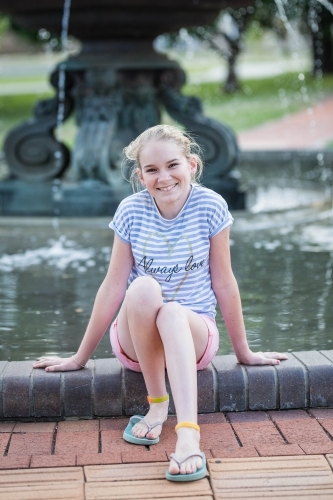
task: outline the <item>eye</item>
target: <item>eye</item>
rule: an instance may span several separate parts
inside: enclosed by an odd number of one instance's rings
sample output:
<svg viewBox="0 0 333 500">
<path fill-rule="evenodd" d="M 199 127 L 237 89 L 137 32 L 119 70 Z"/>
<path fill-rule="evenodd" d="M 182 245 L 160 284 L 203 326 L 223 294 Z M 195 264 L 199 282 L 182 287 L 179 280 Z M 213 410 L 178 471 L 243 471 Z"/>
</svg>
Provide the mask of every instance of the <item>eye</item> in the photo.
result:
<svg viewBox="0 0 333 500">
<path fill-rule="evenodd" d="M 176 162 L 172 163 L 168 166 L 170 167 L 173 167 L 178 166 L 178 163 Z"/>
</svg>

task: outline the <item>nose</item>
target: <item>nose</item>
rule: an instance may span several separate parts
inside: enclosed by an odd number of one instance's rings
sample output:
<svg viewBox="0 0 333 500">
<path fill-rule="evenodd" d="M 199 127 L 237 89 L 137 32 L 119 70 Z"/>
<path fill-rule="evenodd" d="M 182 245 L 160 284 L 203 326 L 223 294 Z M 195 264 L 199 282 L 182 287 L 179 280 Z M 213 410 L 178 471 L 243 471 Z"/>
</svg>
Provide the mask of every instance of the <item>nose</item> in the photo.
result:
<svg viewBox="0 0 333 500">
<path fill-rule="evenodd" d="M 170 179 L 170 174 L 169 170 L 165 169 L 167 170 L 161 170 L 159 174 L 159 181 L 161 182 L 165 182 L 165 181 Z"/>
</svg>

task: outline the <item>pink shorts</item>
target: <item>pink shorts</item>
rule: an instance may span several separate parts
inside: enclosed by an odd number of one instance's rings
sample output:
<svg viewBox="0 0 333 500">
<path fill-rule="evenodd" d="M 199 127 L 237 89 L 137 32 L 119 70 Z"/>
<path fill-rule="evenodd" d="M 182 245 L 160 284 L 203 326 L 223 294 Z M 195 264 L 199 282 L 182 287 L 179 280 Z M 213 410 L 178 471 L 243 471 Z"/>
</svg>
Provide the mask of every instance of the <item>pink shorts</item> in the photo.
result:
<svg viewBox="0 0 333 500">
<path fill-rule="evenodd" d="M 197 370 L 202 370 L 208 366 L 216 354 L 219 344 L 219 333 L 214 319 L 204 314 L 199 314 L 207 325 L 208 331 L 208 341 L 206 349 L 201 359 L 197 363 Z M 118 338 L 117 323 L 118 317 L 112 324 L 110 330 L 110 338 L 112 350 L 114 354 L 125 367 L 131 370 L 138 372 L 142 371 L 138 362 L 131 360 L 124 352 L 121 347 Z"/>
</svg>

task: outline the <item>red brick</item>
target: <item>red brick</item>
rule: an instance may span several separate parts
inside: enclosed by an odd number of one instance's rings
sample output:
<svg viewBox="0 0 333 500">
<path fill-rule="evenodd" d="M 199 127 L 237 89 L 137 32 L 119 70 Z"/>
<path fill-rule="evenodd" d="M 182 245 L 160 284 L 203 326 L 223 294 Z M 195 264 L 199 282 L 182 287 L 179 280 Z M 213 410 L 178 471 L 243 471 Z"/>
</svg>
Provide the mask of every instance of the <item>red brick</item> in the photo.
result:
<svg viewBox="0 0 333 500">
<path fill-rule="evenodd" d="M 12 434 L 8 455 L 11 456 L 16 455 L 20 456 L 27 455 L 51 455 L 53 437 L 53 433 L 46 433 L 41 433 Z"/>
<path fill-rule="evenodd" d="M 101 465 L 118 464 L 122 463 L 122 458 L 120 452 L 116 453 L 109 453 L 87 454 L 79 454 L 77 457 L 77 466 L 96 465 Z"/>
<path fill-rule="evenodd" d="M 15 425 L 15 422 L 0 422 L 0 433 L 8 433 L 12 432 L 13 429 Z"/>
<path fill-rule="evenodd" d="M 247 446 L 243 447 L 237 446 L 239 447 L 217 447 L 212 448 L 211 453 L 214 458 L 239 458 L 254 457 L 258 457 L 258 453 L 254 446 Z"/>
<path fill-rule="evenodd" d="M 162 428 L 162 434 L 160 435 L 160 439 L 159 443 L 155 446 L 169 447 L 168 448 L 174 449 L 177 441 L 177 435 L 175 432 L 173 427 L 167 427 L 169 426 Z"/>
<path fill-rule="evenodd" d="M 319 420 L 320 424 L 330 435 L 333 439 L 333 419 L 323 419 Z"/>
<path fill-rule="evenodd" d="M 168 416 L 167 420 L 164 422 L 163 426 L 166 427 L 172 427 L 174 428 L 177 424 L 177 417 L 173 415 L 169 416 Z"/>
<path fill-rule="evenodd" d="M 331 409 L 310 409 L 308 410 L 310 414 L 310 415 L 319 420 L 324 419 L 333 419 L 333 408 Z"/>
<path fill-rule="evenodd" d="M 36 455 L 32 456 L 30 467 L 33 468 L 37 468 L 60 467 L 71 467 L 76 465 L 76 454 L 70 455 Z"/>
<path fill-rule="evenodd" d="M 266 413 L 261 411 L 250 411 L 246 412 L 231 412 L 227 413 L 228 420 L 233 424 L 234 423 L 259 422 L 267 422 L 269 421 L 268 417 Z"/>
<path fill-rule="evenodd" d="M 125 451 L 121 452 L 122 459 L 123 463 L 139 463 L 158 462 L 169 461 L 166 453 L 163 449 L 157 450 L 151 447 L 149 452 L 145 447 L 141 450 L 135 451 Z"/>
<path fill-rule="evenodd" d="M 10 434 L 8 433 L 2 433 L 4 434 L 0 434 L 0 454 L 3 455 L 6 449 L 8 442 L 10 438 Z"/>
<path fill-rule="evenodd" d="M 267 412 L 271 418 L 274 422 L 277 422 L 281 420 L 288 420 L 303 419 L 308 420 L 311 418 L 308 413 L 304 410 L 297 409 L 295 410 L 287 410 L 273 411 L 269 411 Z"/>
<path fill-rule="evenodd" d="M 95 431 L 86 432 L 82 431 L 78 432 L 62 432 L 57 434 L 55 449 L 55 454 L 58 455 L 74 454 L 87 453 L 98 453 L 99 437 L 99 433 Z"/>
<path fill-rule="evenodd" d="M 283 439 L 276 428 L 272 422 L 259 422 L 253 423 L 249 422 L 247 423 L 236 423 L 232 424 L 232 426 L 238 437 L 238 438 L 243 446 L 248 446 L 265 445 L 276 445 L 285 444 Z"/>
<path fill-rule="evenodd" d="M 212 448 L 228 446 L 232 446 L 235 447 L 239 446 L 231 425 L 227 423 L 220 424 L 205 424 L 201 426 L 201 443 L 202 447 Z"/>
<path fill-rule="evenodd" d="M 262 445 L 256 445 L 256 448 L 260 456 L 264 457 L 283 456 L 304 455 L 303 450 L 296 444 L 285 444 L 283 445 L 270 446 Z"/>
<path fill-rule="evenodd" d="M 54 422 L 30 422 L 32 423 L 19 422 L 18 424 L 17 422 L 13 431 L 15 433 L 42 433 L 44 432 L 49 433 L 53 433 L 56 427 L 56 423 Z"/>
<path fill-rule="evenodd" d="M 225 423 L 227 422 L 225 417 L 223 413 L 219 412 L 217 413 L 213 413 L 199 414 L 198 417 L 198 423 L 200 426 L 204 424 L 212 424 Z"/>
<path fill-rule="evenodd" d="M 126 427 L 128 423 L 129 418 L 127 417 L 125 418 L 121 418 L 115 419 L 117 418 L 107 419 L 100 419 L 100 429 L 101 431 L 106 430 L 118 430 L 123 432 L 123 431 Z"/>
<path fill-rule="evenodd" d="M 102 449 L 102 453 L 110 453 L 135 450 L 133 449 L 137 448 L 142 449 L 144 447 L 128 443 L 122 437 L 123 432 L 115 430 L 106 430 L 101 432 Z"/>
<path fill-rule="evenodd" d="M 304 443 L 300 442 L 299 445 L 302 450 L 308 455 L 316 455 L 333 453 L 333 442 L 329 441 L 325 443 L 310 443 L 308 442 Z"/>
<path fill-rule="evenodd" d="M 296 420 L 282 421 L 277 422 L 277 425 L 281 432 L 284 436 L 288 443 L 306 443 L 310 444 L 325 443 L 330 443 L 330 440 L 323 430 L 318 422 L 314 419 L 304 420 L 305 419 Z"/>
<path fill-rule="evenodd" d="M 27 455 L 28 456 L 21 457 L 23 456 L 4 457 L 0 457 L 0 470 L 15 469 L 24 469 L 29 468 L 30 461 L 31 457 Z"/>
<path fill-rule="evenodd" d="M 241 132 L 237 135 L 238 144 L 241 150 L 271 150 L 308 149 L 312 148 L 317 149 L 324 148 L 327 143 L 332 140 L 332 134 L 331 119 L 333 111 L 333 98 L 328 98 L 323 101 L 316 104 L 311 107 L 311 121 L 306 108 L 290 116 L 286 116 L 258 126 L 252 129 Z M 315 128 L 310 124 L 315 123 Z"/>
<path fill-rule="evenodd" d="M 62 421 L 58 423 L 58 433 L 67 432 L 86 432 L 99 431 L 99 420 L 75 420 L 71 421 Z"/>
</svg>

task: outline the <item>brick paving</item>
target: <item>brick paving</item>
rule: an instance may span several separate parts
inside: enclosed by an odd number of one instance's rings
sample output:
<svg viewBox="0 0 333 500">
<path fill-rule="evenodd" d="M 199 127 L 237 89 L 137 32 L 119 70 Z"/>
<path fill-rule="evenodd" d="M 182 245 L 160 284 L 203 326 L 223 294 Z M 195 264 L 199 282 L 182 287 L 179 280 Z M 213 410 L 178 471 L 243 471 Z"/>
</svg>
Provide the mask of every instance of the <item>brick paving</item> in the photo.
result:
<svg viewBox="0 0 333 500">
<path fill-rule="evenodd" d="M 87 500 L 93 499 L 190 498 L 201 500 L 231 498 L 264 498 L 270 490 L 269 498 L 333 498 L 333 409 L 296 410 L 216 413 L 199 415 L 202 448 L 207 455 L 208 473 L 206 478 L 198 482 L 187 484 L 171 484 L 164 479 L 168 458 L 174 449 L 175 441 L 174 425 L 176 417 L 172 416 L 166 421 L 159 444 L 149 447 L 134 446 L 122 440 L 122 433 L 128 418 L 110 418 L 91 420 L 71 420 L 56 422 L 0 422 L 0 500 L 24 500 L 76 498 Z"/>
<path fill-rule="evenodd" d="M 291 115 L 287 115 L 283 118 L 266 123 L 262 125 L 238 134 L 238 140 L 241 150 L 258 150 L 321 149 L 333 140 L 333 96 L 332 96 L 313 106 L 311 106 L 307 109 Z"/>
<path fill-rule="evenodd" d="M 159 444 L 149 447 L 139 447 L 126 442 L 122 439 L 122 432 L 127 423 L 127 418 L 110 418 L 91 420 L 71 420 L 56 422 L 0 422 L 0 446 L 1 450 L 0 469 L 11 468 L 20 457 L 26 465 L 26 458 L 30 456 L 31 467 L 65 466 L 65 461 L 68 465 L 97 465 L 109 463 L 142 463 L 167 461 L 170 454 L 175 449 L 176 437 L 174 430 L 175 416 L 170 416 L 164 427 Z M 333 409 L 312 409 L 308 410 L 295 410 L 215 413 L 198 415 L 201 428 L 201 445 L 208 458 L 235 458 L 239 457 L 327 454 L 333 453 Z"/>
</svg>

